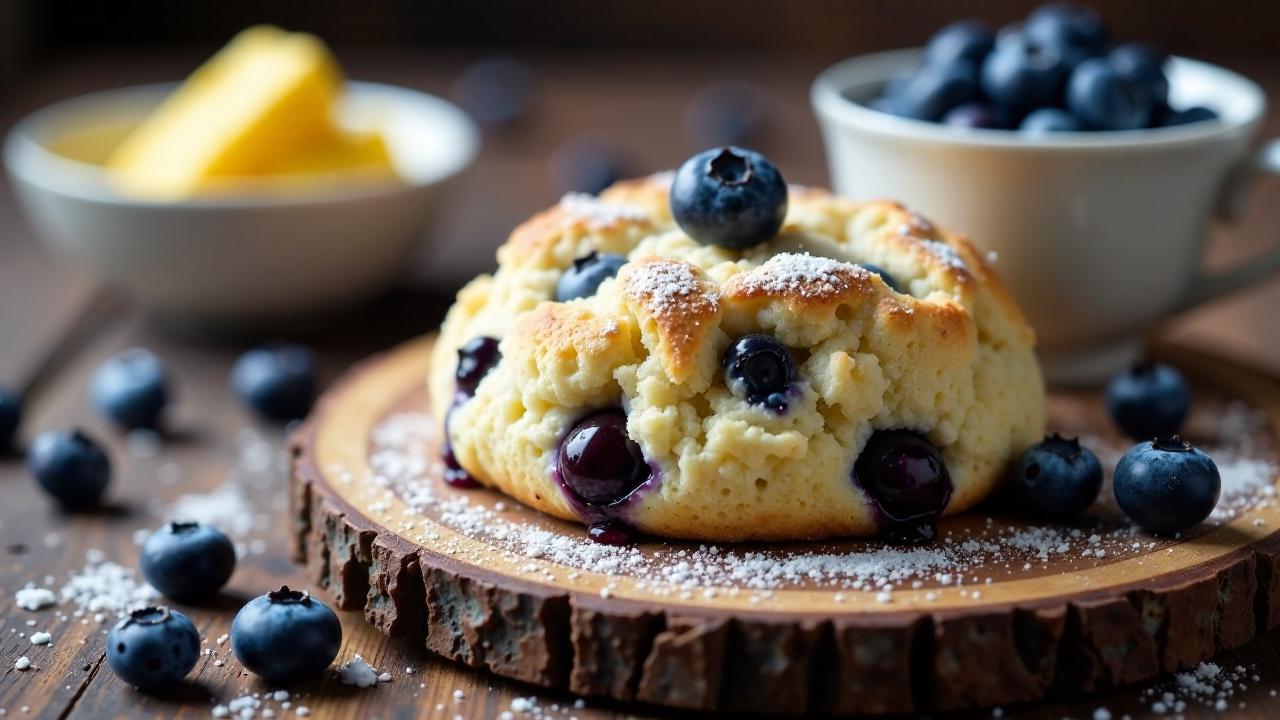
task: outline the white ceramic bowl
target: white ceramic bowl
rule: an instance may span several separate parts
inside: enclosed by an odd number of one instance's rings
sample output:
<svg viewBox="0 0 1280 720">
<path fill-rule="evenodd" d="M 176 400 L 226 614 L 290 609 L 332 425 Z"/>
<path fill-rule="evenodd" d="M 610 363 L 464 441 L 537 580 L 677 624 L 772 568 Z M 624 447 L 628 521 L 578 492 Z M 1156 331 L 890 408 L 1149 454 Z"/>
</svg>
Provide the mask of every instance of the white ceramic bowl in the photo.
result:
<svg viewBox="0 0 1280 720">
<path fill-rule="evenodd" d="M 378 120 L 399 178 L 366 178 L 283 189 L 269 180 L 224 194 L 174 202 L 155 202 L 124 196 L 113 188 L 102 166 L 52 151 L 51 145 L 68 137 L 99 132 L 121 136 L 142 119 L 174 86 L 170 84 L 138 86 L 85 95 L 46 107 L 17 123 L 5 141 L 4 160 L 20 202 L 37 231 L 56 249 L 88 266 L 108 283 L 127 289 L 152 314 L 190 326 L 245 326 L 340 308 L 375 294 L 397 279 L 416 240 L 422 235 L 444 182 L 469 165 L 478 150 L 479 134 L 473 122 L 458 108 L 436 97 L 408 89 L 373 83 L 351 82 L 343 100 L 343 117 Z"/>
</svg>

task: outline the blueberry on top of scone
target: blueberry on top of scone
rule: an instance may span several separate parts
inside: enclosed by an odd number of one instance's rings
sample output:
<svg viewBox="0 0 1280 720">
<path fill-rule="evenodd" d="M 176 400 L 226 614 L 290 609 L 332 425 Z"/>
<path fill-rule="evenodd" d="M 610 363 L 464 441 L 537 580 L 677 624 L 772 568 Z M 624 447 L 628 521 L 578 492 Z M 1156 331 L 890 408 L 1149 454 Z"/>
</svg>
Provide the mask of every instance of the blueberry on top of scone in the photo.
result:
<svg viewBox="0 0 1280 720">
<path fill-rule="evenodd" d="M 572 194 L 517 228 L 498 252 L 498 271 L 469 282 L 446 317 L 428 375 L 434 412 L 446 419 L 446 477 L 479 482 L 551 515 L 589 525 L 592 539 L 622 543 L 642 534 L 713 541 L 886 535 L 907 542 L 935 537 L 938 517 L 968 508 L 992 492 L 1011 459 L 1043 435 L 1044 388 L 1033 352 L 1033 334 L 985 258 L 962 236 L 948 233 L 895 202 L 853 202 L 818 190 L 786 185 L 772 163 L 753 151 L 729 147 L 700 152 L 678 171 L 620 183 L 595 196 Z"/>
</svg>

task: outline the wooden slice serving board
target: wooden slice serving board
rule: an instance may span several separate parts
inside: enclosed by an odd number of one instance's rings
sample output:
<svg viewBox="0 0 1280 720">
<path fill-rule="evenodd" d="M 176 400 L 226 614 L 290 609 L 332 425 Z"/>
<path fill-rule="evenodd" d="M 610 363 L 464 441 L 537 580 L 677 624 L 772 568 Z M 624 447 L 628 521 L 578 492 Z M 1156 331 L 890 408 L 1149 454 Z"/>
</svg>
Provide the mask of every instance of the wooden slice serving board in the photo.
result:
<svg viewBox="0 0 1280 720">
<path fill-rule="evenodd" d="M 751 578 L 712 588 L 689 585 L 679 558 L 708 558 L 696 544 L 650 542 L 628 551 L 645 572 L 611 569 L 607 552 L 598 562 L 582 561 L 591 551 L 582 527 L 545 517 L 489 490 L 456 491 L 438 480 L 438 430 L 399 455 L 380 454 L 376 430 L 399 416 L 428 426 L 425 375 L 432 338 L 423 338 L 365 362 L 336 384 L 294 439 L 291 473 L 295 555 L 343 609 L 359 609 L 387 635 L 410 638 L 435 653 L 500 675 L 577 694 L 690 709 L 775 712 L 896 713 L 1001 705 L 1130 683 L 1194 664 L 1280 623 L 1280 505 L 1266 501 L 1175 541 L 1134 533 L 1104 507 L 1092 525 L 1059 528 L 1065 552 L 1025 556 L 1007 546 L 956 572 L 963 585 L 931 578 L 900 582 L 891 594 L 801 578 L 751 589 Z M 1159 352 L 1197 380 L 1198 409 L 1217 397 L 1242 397 L 1266 413 L 1266 431 L 1280 426 L 1280 380 L 1183 348 Z M 1010 536 L 1028 523 L 982 509 L 942 523 L 958 554 L 964 540 Z M 1051 426 L 1075 433 L 1108 433 L 1096 396 L 1054 395 Z M 720 548 L 720 553 L 776 552 L 801 562 L 808 554 L 858 558 L 883 546 L 861 540 Z M 547 547 L 573 547 L 572 564 L 555 552 L 520 550 L 520 538 L 488 536 L 504 528 L 548 538 Z M 384 480 L 418 473 L 421 494 Z M 1193 429 L 1215 419 L 1193 417 Z"/>
</svg>

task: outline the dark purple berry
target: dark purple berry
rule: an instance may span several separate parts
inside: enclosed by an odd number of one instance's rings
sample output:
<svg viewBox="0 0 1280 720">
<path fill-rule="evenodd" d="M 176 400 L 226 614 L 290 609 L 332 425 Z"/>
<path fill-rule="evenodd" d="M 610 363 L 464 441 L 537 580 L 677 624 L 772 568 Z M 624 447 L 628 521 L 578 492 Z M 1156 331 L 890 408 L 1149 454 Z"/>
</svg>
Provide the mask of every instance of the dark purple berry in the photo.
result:
<svg viewBox="0 0 1280 720">
<path fill-rule="evenodd" d="M 1118 463 L 1113 477 L 1113 490 L 1118 505 L 1133 522 L 1154 533 L 1173 534 L 1190 529 L 1206 519 L 1217 504 L 1221 488 L 1221 481 L 1218 469 L 1210 457 L 1175 435 L 1170 437 L 1139 443 L 1129 450 Z"/>
<path fill-rule="evenodd" d="M 883 515 L 889 520 L 891 533 L 896 539 L 906 541 L 932 540 L 936 535 L 936 523 L 953 493 L 948 471 L 939 451 L 920 434 L 907 430 L 881 430 L 873 433 L 854 464 L 854 479 L 871 497 Z"/>
<path fill-rule="evenodd" d="M 593 296 L 601 283 L 605 280 L 614 277 L 627 261 L 625 256 L 609 253 L 598 253 L 594 251 L 574 260 L 573 265 L 562 274 L 556 286 L 555 298 L 556 302 L 565 302 L 574 299 Z"/>
<path fill-rule="evenodd" d="M 1019 33 L 1009 33 L 999 38 L 994 49 L 986 58 L 981 69 L 981 87 L 987 98 L 1005 112 L 1011 119 L 1016 120 L 1035 108 L 1051 104 L 1057 99 L 1066 75 L 1066 66 L 1057 52 Z"/>
<path fill-rule="evenodd" d="M 602 506 L 613 505 L 625 499 L 648 480 L 651 473 L 640 448 L 627 434 L 626 417 L 621 410 L 608 410 L 590 416 L 577 424 L 563 440 L 557 460 L 557 466 L 561 479 L 576 498 L 589 505 Z"/>
<path fill-rule="evenodd" d="M 1007 126 L 1000 112 L 994 106 L 981 102 L 969 102 L 958 106 L 947 112 L 942 118 L 941 123 L 952 127 L 971 129 L 1002 129 Z"/>
<path fill-rule="evenodd" d="M 631 527 L 620 521 L 614 520 L 608 520 L 591 524 L 588 529 L 588 535 L 590 539 L 598 543 L 616 546 L 625 546 L 635 543 L 635 532 Z"/>
<path fill-rule="evenodd" d="M 1041 6 L 1030 15 L 1023 27 L 1023 32 L 1038 42 L 1052 48 L 1071 66 L 1102 52 L 1106 45 L 1108 33 L 1099 14 L 1090 8 L 1067 2 L 1057 2 Z"/>
<path fill-rule="evenodd" d="M 185 603 L 208 602 L 230 579 L 236 564 L 235 548 L 227 536 L 214 527 L 191 522 L 171 522 L 152 533 L 141 547 L 140 564 L 145 579 L 168 598 Z"/>
<path fill-rule="evenodd" d="M 1033 135 L 1041 135 L 1060 132 L 1081 132 L 1085 130 L 1084 126 L 1072 115 L 1064 110 L 1057 108 L 1039 108 L 1028 114 L 1019 125 L 1018 130 L 1024 134 Z"/>
<path fill-rule="evenodd" d="M 971 63 L 957 62 L 945 65 L 927 65 L 919 69 L 892 99 L 897 114 L 922 121 L 937 122 L 952 109 L 978 99 L 977 66 Z"/>
<path fill-rule="evenodd" d="M 26 461 L 28 470 L 43 490 L 69 509 L 83 509 L 96 505 L 109 482 L 111 474 L 111 462 L 99 444 L 78 429 L 67 431 L 47 431 L 37 436 L 28 450 Z"/>
<path fill-rule="evenodd" d="M 236 362 L 231 373 L 231 387 L 245 404 L 265 418 L 285 422 L 301 419 L 308 414 L 314 402 L 317 389 L 317 368 L 313 352 L 305 346 L 287 343 L 273 343 L 246 351 Z"/>
<path fill-rule="evenodd" d="M 1077 439 L 1067 439 L 1054 434 L 1027 449 L 1020 458 L 1013 472 L 1013 482 L 1022 497 L 1034 510 L 1037 515 L 1057 520 L 1070 520 L 1086 510 L 1095 500 L 1101 487 L 1103 474 L 1099 460 L 1093 452 L 1081 446 Z"/>
<path fill-rule="evenodd" d="M 170 398 L 168 371 L 163 361 L 151 351 L 143 348 L 132 348 L 107 360 L 97 371 L 91 380 L 90 393 L 93 404 L 112 422 L 126 430 L 141 428 L 155 429 L 159 426 L 162 414 Z"/>
<path fill-rule="evenodd" d="M 705 151 L 687 160 L 677 172 L 670 191 L 670 206 L 676 222 L 688 236 L 701 243 L 743 250 L 773 238 L 782 226 L 788 206 L 788 190 L 784 179 L 775 166 L 759 153 L 736 147 L 725 147 Z"/>
<path fill-rule="evenodd" d="M 316 676 L 328 667 L 337 654 L 341 644 L 342 632 L 340 621 L 332 610 L 305 591 L 295 591 L 285 587 L 256 598 L 242 607 L 233 620 L 230 633 L 233 652 L 244 667 L 273 685 L 289 684 Z"/>
<path fill-rule="evenodd" d="M 480 486 L 473 476 L 459 464 L 453 451 L 451 443 L 447 443 L 443 451 L 443 461 L 444 465 L 443 478 L 447 485 L 459 489 L 473 489 Z"/>
<path fill-rule="evenodd" d="M 940 29 L 930 38 L 925 48 L 925 63 L 932 65 L 940 65 L 953 63 L 959 61 L 974 64 L 980 63 L 993 47 L 995 35 L 990 25 L 980 20 L 970 19 L 953 22 Z"/>
<path fill-rule="evenodd" d="M 1194 106 L 1183 110 L 1175 111 L 1171 110 L 1165 113 L 1160 124 L 1165 127 L 1169 127 L 1216 120 L 1220 117 L 1216 111 L 1204 106 Z"/>
<path fill-rule="evenodd" d="M 1176 433 L 1188 415 L 1191 403 L 1190 385 L 1177 369 L 1165 364 L 1153 363 L 1142 363 L 1114 376 L 1106 387 L 1105 402 L 1109 414 L 1120 429 L 1135 440 L 1155 438 Z"/>
<path fill-rule="evenodd" d="M 184 613 L 164 607 L 150 607 L 132 611 L 129 616 L 117 623 L 107 634 L 107 660 L 114 673 L 126 683 L 144 690 L 156 690 L 176 685 L 191 672 L 200 656 L 200 633 Z"/>
<path fill-rule="evenodd" d="M 794 359 L 789 348 L 772 336 L 761 334 L 754 334 L 740 338 L 731 344 L 726 353 L 723 361 L 726 383 L 734 394 L 745 399 L 750 403 L 767 407 L 779 413 L 785 412 L 788 405 L 788 397 L 797 372 Z"/>
<path fill-rule="evenodd" d="M 499 340 L 484 336 L 471 339 L 458 350 L 458 363 L 455 376 L 457 392 L 464 397 L 471 397 L 482 378 L 500 361 Z"/>
</svg>

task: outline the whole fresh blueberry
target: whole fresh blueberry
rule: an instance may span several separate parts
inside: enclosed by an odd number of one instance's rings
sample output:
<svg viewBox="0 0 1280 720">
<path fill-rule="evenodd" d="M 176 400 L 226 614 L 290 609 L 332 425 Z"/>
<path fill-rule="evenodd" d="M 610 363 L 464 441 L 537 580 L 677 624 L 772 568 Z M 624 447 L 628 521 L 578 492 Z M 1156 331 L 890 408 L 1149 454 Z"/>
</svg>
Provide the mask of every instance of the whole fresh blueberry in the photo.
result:
<svg viewBox="0 0 1280 720">
<path fill-rule="evenodd" d="M 939 451 L 920 434 L 907 430 L 881 430 L 875 432 L 867 442 L 854 464 L 854 481 L 868 493 L 879 510 L 890 523 L 890 535 L 894 540 L 908 542 L 928 541 L 936 538 L 936 523 L 950 499 L 952 487 L 947 467 Z"/>
<path fill-rule="evenodd" d="M 794 357 L 788 347 L 773 337 L 765 334 L 753 334 L 739 338 L 728 347 L 723 360 L 726 384 L 735 396 L 742 397 L 752 404 L 761 405 L 780 414 L 786 411 L 791 388 L 797 373 Z"/>
<path fill-rule="evenodd" d="M 28 450 L 26 461 L 29 472 L 44 491 L 69 509 L 82 509 L 96 505 L 110 480 L 111 464 L 106 454 L 97 443 L 80 430 L 47 431 L 37 436 Z"/>
<path fill-rule="evenodd" d="M 200 636 L 198 630 L 188 617 L 181 612 L 161 606 L 134 610 L 111 629 L 107 636 L 107 660 L 114 673 L 126 683 L 144 690 L 158 690 L 178 684 L 194 667 L 200 655 Z"/>
<path fill-rule="evenodd" d="M 329 666 L 338 653 L 342 639 L 342 629 L 338 618 L 332 610 L 305 591 L 296 591 L 285 587 L 254 599 L 241 608 L 234 618 L 230 632 L 233 652 L 245 668 L 272 684 L 289 684 L 316 676 Z"/>
<path fill-rule="evenodd" d="M 606 410 L 587 417 L 570 430 L 562 442 L 557 459 L 557 467 L 561 480 L 577 499 L 589 505 L 607 506 L 622 502 L 650 478 L 651 472 L 638 445 L 629 437 L 626 427 L 626 418 L 622 410 Z"/>
<path fill-rule="evenodd" d="M 0 387 L 0 456 L 13 448 L 17 432 L 21 422 L 23 405 L 21 396 L 3 387 Z"/>
<path fill-rule="evenodd" d="M 1188 124 L 1216 120 L 1220 117 L 1216 111 L 1204 106 L 1194 106 L 1180 111 L 1170 111 L 1164 114 L 1161 125 L 1167 127 L 1184 125 Z"/>
<path fill-rule="evenodd" d="M 1109 381 L 1105 394 L 1105 403 L 1109 414 L 1118 427 L 1129 436 L 1137 440 L 1170 435 L 1178 431 L 1189 413 L 1192 398 L 1189 384 L 1178 370 L 1169 365 L 1157 363 L 1142 363 L 1117 374 Z"/>
<path fill-rule="evenodd" d="M 578 192 L 582 193 L 597 194 L 631 173 L 627 169 L 628 164 L 621 151 L 611 143 L 596 137 L 578 137 L 570 140 L 559 146 L 549 158 L 548 173 L 553 187 L 561 194 Z"/>
<path fill-rule="evenodd" d="M 1146 127 L 1152 115 L 1153 105 L 1143 88 L 1121 76 L 1109 62 L 1101 58 L 1094 58 L 1083 61 L 1075 67 L 1067 83 L 1066 98 L 1067 108 L 1089 128 L 1096 130 L 1131 130 Z"/>
<path fill-rule="evenodd" d="M 670 204 L 675 220 L 683 231 L 697 242 L 739 250 L 749 248 L 774 237 L 786 217 L 788 193 L 787 185 L 780 172 L 762 155 L 754 151 L 735 147 L 725 147 L 704 151 L 686 161 L 677 172 L 670 191 Z"/>
<path fill-rule="evenodd" d="M 878 266 L 870 263 L 857 263 L 858 266 L 869 272 L 880 276 L 881 280 L 890 288 L 896 292 L 903 293 L 902 285 L 889 272 Z"/>
<path fill-rule="evenodd" d="M 950 23 L 939 30 L 930 38 L 925 48 L 925 64 L 936 65 L 947 64 L 959 61 L 976 65 L 981 62 L 993 47 L 995 35 L 990 25 L 980 20 L 968 19 Z"/>
<path fill-rule="evenodd" d="M 618 271 L 627 263 L 627 257 L 618 254 L 592 252 L 574 260 L 573 265 L 564 272 L 557 283 L 554 300 L 561 302 L 593 296 L 602 282 L 617 275 Z"/>
<path fill-rule="evenodd" d="M 947 112 L 941 120 L 942 124 L 953 127 L 975 129 L 1004 129 L 1006 125 L 1001 114 L 997 108 L 989 104 L 981 102 L 969 102 L 958 106 Z"/>
<path fill-rule="evenodd" d="M 164 362 L 152 352 L 144 348 L 132 348 L 107 360 L 94 374 L 90 388 L 92 402 L 106 417 L 125 430 L 143 428 L 154 429 L 159 426 L 162 413 L 170 399 L 168 372 Z"/>
<path fill-rule="evenodd" d="M 189 522 L 171 522 L 152 533 L 142 545 L 140 563 L 143 574 L 147 581 L 167 597 L 180 602 L 197 603 L 209 600 L 224 586 L 231 576 L 236 564 L 235 549 L 228 537 L 212 526 Z"/>
<path fill-rule="evenodd" d="M 1107 60 L 1119 75 L 1127 81 L 1141 88 L 1147 96 L 1152 107 L 1163 107 L 1167 103 L 1168 89 L 1168 81 L 1163 68 L 1167 56 L 1149 45 L 1137 42 L 1117 46 L 1107 55 Z"/>
<path fill-rule="evenodd" d="M 535 104 L 537 95 L 534 71 L 524 62 L 510 56 L 493 56 L 478 61 L 464 70 L 455 83 L 452 93 L 457 102 L 484 126 L 494 128 L 508 127 L 527 116 Z"/>
<path fill-rule="evenodd" d="M 307 347 L 295 344 L 275 343 L 248 350 L 236 362 L 231 373 L 231 385 L 236 394 L 251 408 L 266 418 L 284 422 L 300 419 L 306 416 L 313 405 L 316 393 L 316 363 L 312 351 Z"/>
<path fill-rule="evenodd" d="M 1093 452 L 1081 446 L 1077 439 L 1068 439 L 1054 434 L 1024 451 L 1014 469 L 1013 481 L 1022 499 L 1028 503 L 1038 515 L 1055 520 L 1070 520 L 1086 510 L 1098 496 L 1103 478 L 1101 463 Z"/>
<path fill-rule="evenodd" d="M 1061 132 L 1080 132 L 1085 130 L 1082 124 L 1071 114 L 1058 108 L 1039 108 L 1031 112 L 1023 119 L 1018 128 L 1020 132 L 1031 135 L 1038 135 Z"/>
<path fill-rule="evenodd" d="M 697 145 L 703 147 L 714 146 L 743 145 L 761 138 L 768 123 L 768 105 L 766 93 L 756 85 L 738 81 L 725 81 L 709 85 L 698 91 L 690 101 L 684 116 L 686 129 Z"/>
<path fill-rule="evenodd" d="M 458 351 L 458 362 L 455 374 L 457 392 L 462 396 L 468 398 L 474 395 L 475 390 L 481 380 L 501 359 L 498 340 L 490 337 L 478 336 L 465 343 Z"/>
<path fill-rule="evenodd" d="M 1092 9 L 1072 3 L 1062 2 L 1044 5 L 1034 11 L 1028 18 L 1022 29 L 1031 38 L 1048 47 L 1054 48 L 1067 64 L 1073 66 L 1086 59 L 1102 52 L 1107 42 L 1108 33 L 1099 14 Z"/>
<path fill-rule="evenodd" d="M 988 99 L 1004 110 L 1010 117 L 1016 120 L 1035 108 L 1053 104 L 1059 96 L 1068 70 L 1061 57 L 1055 50 L 1017 32 L 1002 34 L 981 67 L 981 86 Z"/>
<path fill-rule="evenodd" d="M 971 63 L 959 61 L 942 65 L 927 65 L 919 69 L 911 78 L 892 98 L 899 115 L 913 119 L 931 122 L 940 121 L 949 111 L 958 106 L 975 100 L 978 95 L 977 65 Z"/>
<path fill-rule="evenodd" d="M 1113 486 L 1116 501 L 1123 512 L 1135 523 L 1151 532 L 1162 534 L 1174 534 L 1190 529 L 1204 520 L 1216 506 L 1221 488 L 1219 471 L 1210 457 L 1175 435 L 1170 437 L 1138 443 L 1121 458 L 1114 473 Z"/>
</svg>

